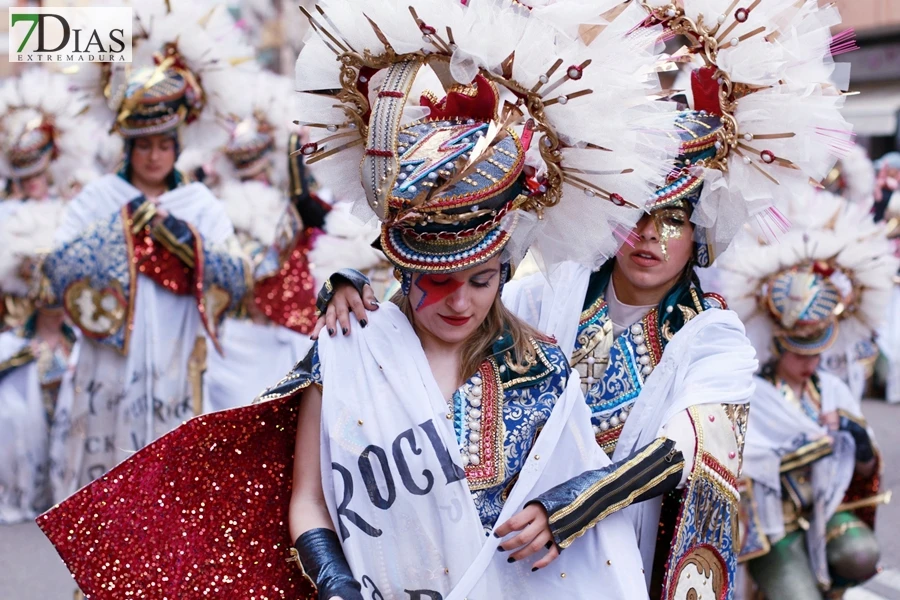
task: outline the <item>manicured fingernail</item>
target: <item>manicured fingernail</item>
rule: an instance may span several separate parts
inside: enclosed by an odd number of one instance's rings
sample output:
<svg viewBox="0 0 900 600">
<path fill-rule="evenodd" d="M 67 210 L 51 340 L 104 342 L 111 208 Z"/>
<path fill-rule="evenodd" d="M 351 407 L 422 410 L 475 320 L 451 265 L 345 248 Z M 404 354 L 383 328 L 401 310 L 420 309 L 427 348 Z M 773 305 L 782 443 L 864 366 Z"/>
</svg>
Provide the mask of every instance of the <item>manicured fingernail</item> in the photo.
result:
<svg viewBox="0 0 900 600">
<path fill-rule="evenodd" d="M 537 567 L 533 567 L 531 570 L 531 572 L 535 572 L 539 569 Z"/>
<path fill-rule="evenodd" d="M 328 330 L 329 335 L 333 337 L 335 334 L 336 333 L 334 329 L 330 328 Z"/>
<path fill-rule="evenodd" d="M 366 327 L 368 323 L 366 319 L 363 319 L 359 321 L 361 327 L 364 328 Z"/>
<path fill-rule="evenodd" d="M 342 334 L 346 336 L 348 332 L 348 329 L 344 327 L 342 327 Z"/>
<path fill-rule="evenodd" d="M 498 546 L 497 549 L 498 552 L 500 552 L 504 551 L 504 548 L 502 546 Z"/>
<path fill-rule="evenodd" d="M 509 557 L 507 560 L 508 563 L 514 563 L 516 559 L 512 557 Z"/>
<path fill-rule="evenodd" d="M 317 336 L 315 336 L 311 335 L 310 337 L 309 335 L 310 340 L 315 341 L 317 341 Z"/>
<path fill-rule="evenodd" d="M 546 549 L 550 549 L 552 547 L 553 543 L 553 541 L 549 541 L 545 546 Z"/>
<path fill-rule="evenodd" d="M 492 533 L 494 537 L 499 539 L 501 537 L 496 531 Z"/>
</svg>

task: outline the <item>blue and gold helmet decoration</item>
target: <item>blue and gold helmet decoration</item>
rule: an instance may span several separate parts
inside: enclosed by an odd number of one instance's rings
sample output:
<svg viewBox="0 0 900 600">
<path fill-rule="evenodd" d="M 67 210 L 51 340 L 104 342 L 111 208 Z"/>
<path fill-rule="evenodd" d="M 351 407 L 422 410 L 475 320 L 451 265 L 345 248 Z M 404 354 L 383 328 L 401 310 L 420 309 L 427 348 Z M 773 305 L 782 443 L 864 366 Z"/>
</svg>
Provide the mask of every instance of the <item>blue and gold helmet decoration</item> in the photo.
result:
<svg viewBox="0 0 900 600">
<path fill-rule="evenodd" d="M 776 328 L 774 338 L 775 349 L 780 353 L 786 351 L 804 355 L 818 355 L 830 348 L 837 338 L 839 329 L 838 318 L 843 309 L 841 292 L 830 279 L 832 269 L 826 264 L 814 263 L 795 266 L 774 274 L 768 281 L 763 302 L 775 323 Z"/>
<path fill-rule="evenodd" d="M 691 167 L 702 166 L 704 162 L 716 156 L 722 128 L 722 121 L 720 116 L 702 110 L 682 112 L 676 119 L 674 132 L 669 135 L 677 136 L 680 148 L 680 152 L 673 169 L 668 176 L 665 184 L 657 189 L 645 208 L 651 212 L 669 208 L 679 208 L 692 212 L 700 201 L 704 181 L 700 170 Z M 693 256 L 700 267 L 709 267 L 715 259 L 716 252 L 712 244 L 712 232 L 695 224 L 694 231 L 695 248 Z"/>
<path fill-rule="evenodd" d="M 174 44 L 170 44 L 160 53 L 154 56 L 155 66 L 139 69 L 129 76 L 122 95 L 113 130 L 128 139 L 177 131 L 178 127 L 195 119 L 204 107 L 204 94 L 198 79 L 185 65 Z"/>
<path fill-rule="evenodd" d="M 424 95 L 421 102 L 430 108 L 429 117 L 404 125 L 398 129 L 394 148 L 399 168 L 390 191 L 386 195 L 386 214 L 378 245 L 392 263 L 406 272 L 452 272 L 467 269 L 487 261 L 501 252 L 508 241 L 516 223 L 515 211 L 527 198 L 528 190 L 524 183 L 525 148 L 519 136 L 512 128 L 491 129 L 498 117 L 499 94 L 495 85 L 480 75 L 470 85 L 454 88 L 441 100 Z M 469 159 L 477 144 L 488 134 L 494 138 L 493 149 L 469 165 Z"/>
</svg>

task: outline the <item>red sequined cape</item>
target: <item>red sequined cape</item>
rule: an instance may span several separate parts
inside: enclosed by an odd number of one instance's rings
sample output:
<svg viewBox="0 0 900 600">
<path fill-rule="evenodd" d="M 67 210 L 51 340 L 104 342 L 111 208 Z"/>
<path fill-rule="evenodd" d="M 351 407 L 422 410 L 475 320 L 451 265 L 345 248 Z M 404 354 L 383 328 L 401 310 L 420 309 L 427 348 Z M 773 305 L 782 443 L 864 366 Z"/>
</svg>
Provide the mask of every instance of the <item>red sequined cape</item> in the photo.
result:
<svg viewBox="0 0 900 600">
<path fill-rule="evenodd" d="M 99 479 L 38 518 L 37 523 L 56 548 L 86 596 L 92 600 L 132 598 L 183 600 L 218 598 L 247 600 L 306 599 L 315 596 L 312 586 L 289 559 L 288 507 L 291 495 L 293 457 L 300 392 L 294 387 L 291 394 L 255 405 L 196 417 L 148 446 Z"/>
</svg>

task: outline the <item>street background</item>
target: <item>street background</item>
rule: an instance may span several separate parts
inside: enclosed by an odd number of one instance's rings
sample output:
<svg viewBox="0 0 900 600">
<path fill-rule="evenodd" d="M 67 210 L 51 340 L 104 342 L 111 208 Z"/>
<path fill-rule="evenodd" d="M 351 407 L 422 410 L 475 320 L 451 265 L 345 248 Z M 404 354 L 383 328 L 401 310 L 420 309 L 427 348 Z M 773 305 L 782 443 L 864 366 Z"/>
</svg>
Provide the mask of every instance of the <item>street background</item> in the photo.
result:
<svg viewBox="0 0 900 600">
<path fill-rule="evenodd" d="M 35 524 L 0 527 L 0 600 L 72 600 L 75 586 L 65 567 Z M 895 490 L 897 500 L 879 509 L 877 527 L 877 533 L 881 546 L 884 571 L 863 588 L 850 590 L 844 600 L 900 600 L 900 512 L 900 444 L 900 438 L 894 431 L 900 417 L 900 405 L 889 405 L 882 401 L 864 401 L 864 410 L 866 417 L 875 430 L 885 463 L 882 490 Z"/>
</svg>

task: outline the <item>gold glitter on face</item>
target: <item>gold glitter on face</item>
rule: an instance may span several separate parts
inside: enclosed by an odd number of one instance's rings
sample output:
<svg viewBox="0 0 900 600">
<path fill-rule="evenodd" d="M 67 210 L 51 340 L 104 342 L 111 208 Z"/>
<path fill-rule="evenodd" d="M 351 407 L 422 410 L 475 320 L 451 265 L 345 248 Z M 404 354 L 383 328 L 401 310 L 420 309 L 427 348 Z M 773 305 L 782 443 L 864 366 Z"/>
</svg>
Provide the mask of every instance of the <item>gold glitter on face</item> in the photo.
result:
<svg viewBox="0 0 900 600">
<path fill-rule="evenodd" d="M 659 242 L 661 252 L 665 261 L 669 261 L 668 242 L 673 239 L 681 239 L 686 225 L 688 222 L 688 212 L 684 208 L 674 207 L 670 207 L 658 210 L 651 213 L 656 228 L 659 235 Z"/>
</svg>

